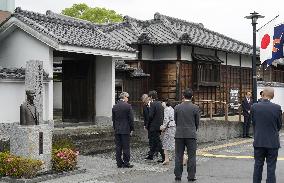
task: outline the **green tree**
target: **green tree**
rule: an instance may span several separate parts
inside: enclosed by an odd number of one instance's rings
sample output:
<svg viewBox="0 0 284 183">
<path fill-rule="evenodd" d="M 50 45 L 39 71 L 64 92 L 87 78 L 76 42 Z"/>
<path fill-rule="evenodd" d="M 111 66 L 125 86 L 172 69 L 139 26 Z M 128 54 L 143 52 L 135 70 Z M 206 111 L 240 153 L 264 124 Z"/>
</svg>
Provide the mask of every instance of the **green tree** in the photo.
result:
<svg viewBox="0 0 284 183">
<path fill-rule="evenodd" d="M 123 19 L 122 15 L 118 14 L 113 10 L 109 10 L 104 8 L 95 7 L 95 8 L 90 7 L 87 5 L 83 3 L 79 3 L 81 4 L 73 4 L 72 7 L 68 8 L 65 8 L 61 13 L 65 15 L 73 17 L 90 21 L 96 23 L 102 23 L 117 22 L 121 22 L 124 20 Z"/>
</svg>

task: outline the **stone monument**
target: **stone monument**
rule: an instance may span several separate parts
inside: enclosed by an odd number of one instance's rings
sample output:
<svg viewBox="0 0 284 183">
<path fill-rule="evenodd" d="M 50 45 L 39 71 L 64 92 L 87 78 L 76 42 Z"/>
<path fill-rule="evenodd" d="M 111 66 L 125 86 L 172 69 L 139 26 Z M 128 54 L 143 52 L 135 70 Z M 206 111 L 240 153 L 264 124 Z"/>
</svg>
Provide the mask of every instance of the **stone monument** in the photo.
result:
<svg viewBox="0 0 284 183">
<path fill-rule="evenodd" d="M 43 121 L 42 109 L 43 107 L 42 103 L 43 85 L 43 63 L 40 61 L 28 61 L 27 63 L 25 77 L 26 100 L 20 107 L 20 124 L 16 125 L 11 131 L 10 140 L 10 150 L 12 154 L 29 158 L 40 160 L 44 161 L 43 171 L 47 171 L 51 170 L 52 166 L 51 162 L 52 144 L 52 134 L 54 126 L 53 121 Z"/>
</svg>

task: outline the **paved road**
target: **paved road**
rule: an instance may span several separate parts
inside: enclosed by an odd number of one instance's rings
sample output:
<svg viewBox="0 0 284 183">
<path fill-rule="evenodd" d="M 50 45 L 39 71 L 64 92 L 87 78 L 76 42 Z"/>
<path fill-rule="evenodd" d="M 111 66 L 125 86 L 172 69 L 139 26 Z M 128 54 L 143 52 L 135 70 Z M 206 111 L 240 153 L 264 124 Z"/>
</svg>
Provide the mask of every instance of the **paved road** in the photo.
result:
<svg viewBox="0 0 284 183">
<path fill-rule="evenodd" d="M 148 148 L 132 149 L 132 158 L 135 166 L 131 169 L 120 169 L 116 168 L 114 157 L 114 153 L 93 156 L 80 156 L 79 162 L 79 166 L 86 169 L 86 173 L 79 174 L 46 181 L 44 183 L 124 183 L 174 183 L 173 164 L 172 160 L 170 165 L 166 166 L 152 162 L 145 162 L 143 158 Z M 252 155 L 253 154 L 252 139 L 244 139 L 240 138 L 222 142 L 203 145 L 199 147 L 197 161 L 197 183 L 252 183 L 253 166 L 254 162 Z M 279 152 L 279 160 L 277 166 L 277 183 L 283 183 L 284 181 L 284 147 Z M 186 182 L 186 172 L 184 172 L 182 182 Z M 281 136 L 281 145 L 284 146 L 284 136 Z M 265 170 L 264 170 L 264 181 L 266 177 Z"/>
<path fill-rule="evenodd" d="M 252 183 L 252 178 L 254 161 L 252 156 L 253 154 L 252 139 L 238 139 L 233 142 L 226 143 L 221 145 L 211 146 L 202 149 L 198 151 L 199 156 L 198 157 L 197 173 L 198 183 Z M 174 182 L 173 167 L 173 163 L 171 164 L 167 171 L 159 173 L 151 172 L 144 174 L 138 173 L 129 175 L 125 174 L 121 174 L 116 176 L 108 176 L 98 179 L 111 182 L 124 182 L 131 183 L 129 182 L 142 183 L 150 182 L 153 183 L 169 183 Z M 280 149 L 279 160 L 277 166 L 277 182 L 280 183 L 284 182 L 284 149 Z M 187 175 L 184 171 L 182 182 L 187 182 L 186 178 Z M 263 182 L 265 182 L 266 176 L 266 169 L 264 167 Z M 284 145 L 284 138 L 282 135 L 281 140 L 282 147 Z"/>
</svg>

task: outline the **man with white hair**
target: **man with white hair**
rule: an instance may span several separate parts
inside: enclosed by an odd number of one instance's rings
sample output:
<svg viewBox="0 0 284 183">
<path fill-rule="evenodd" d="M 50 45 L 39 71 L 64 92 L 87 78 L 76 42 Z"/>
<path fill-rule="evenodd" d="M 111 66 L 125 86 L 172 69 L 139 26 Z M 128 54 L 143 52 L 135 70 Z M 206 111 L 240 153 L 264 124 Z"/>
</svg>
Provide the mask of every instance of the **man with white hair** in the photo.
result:
<svg viewBox="0 0 284 183">
<path fill-rule="evenodd" d="M 120 168 L 131 168 L 134 166 L 129 163 L 130 159 L 130 136 L 132 135 L 134 128 L 134 122 L 133 111 L 131 105 L 127 103 L 128 101 L 129 95 L 127 92 L 123 92 L 119 95 L 120 99 L 117 104 L 113 106 L 112 111 L 112 116 L 113 126 L 115 133 L 116 156 L 117 167 Z M 122 152 L 123 154 L 123 160 L 122 157 Z"/>
<path fill-rule="evenodd" d="M 274 98 L 274 89 L 270 87 L 266 87 L 263 91 L 262 101 L 256 103 L 251 107 L 252 123 L 254 131 L 254 144 L 253 142 L 254 150 L 254 156 L 255 162 L 254 166 L 253 183 L 261 183 L 263 167 L 265 159 L 267 164 L 267 178 L 266 183 L 276 183 L 276 178 L 275 174 L 276 166 L 277 159 L 280 146 L 279 132 L 282 126 L 282 113 L 280 105 L 275 104 L 269 101 Z"/>
</svg>

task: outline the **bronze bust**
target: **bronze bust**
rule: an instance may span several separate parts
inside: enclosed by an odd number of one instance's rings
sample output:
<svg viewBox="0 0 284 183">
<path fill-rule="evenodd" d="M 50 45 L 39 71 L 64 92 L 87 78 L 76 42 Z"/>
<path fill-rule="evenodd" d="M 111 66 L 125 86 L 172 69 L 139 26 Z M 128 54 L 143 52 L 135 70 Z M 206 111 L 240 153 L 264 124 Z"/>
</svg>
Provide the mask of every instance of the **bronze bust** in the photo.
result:
<svg viewBox="0 0 284 183">
<path fill-rule="evenodd" d="M 26 91 L 27 101 L 22 104 L 21 103 L 20 110 L 20 125 L 38 125 L 39 123 L 38 116 L 39 116 L 35 106 L 34 103 L 35 92 L 31 90 L 28 90 Z"/>
</svg>

